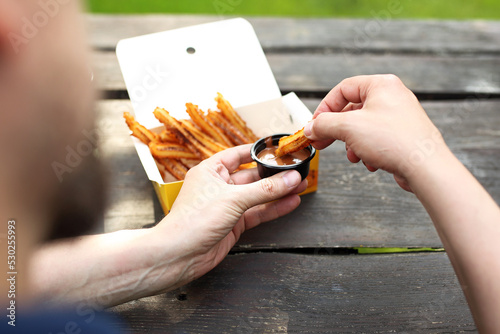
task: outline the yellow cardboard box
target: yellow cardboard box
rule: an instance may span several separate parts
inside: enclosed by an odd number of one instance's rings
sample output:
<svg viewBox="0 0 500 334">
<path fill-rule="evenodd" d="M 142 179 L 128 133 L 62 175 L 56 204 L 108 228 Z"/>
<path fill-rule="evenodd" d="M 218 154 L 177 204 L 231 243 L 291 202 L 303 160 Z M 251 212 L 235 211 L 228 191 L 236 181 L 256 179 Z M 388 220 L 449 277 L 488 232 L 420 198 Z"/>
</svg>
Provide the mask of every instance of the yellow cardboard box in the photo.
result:
<svg viewBox="0 0 500 334">
<path fill-rule="evenodd" d="M 199 105 L 202 110 L 216 109 L 215 95 L 220 91 L 246 122 L 259 138 L 277 133 L 293 133 L 305 125 L 312 117 L 311 113 L 294 93 L 282 96 L 254 30 L 248 21 L 238 18 L 121 40 L 117 46 L 117 55 L 130 98 L 133 105 L 136 119 L 149 129 L 156 129 L 161 125 L 152 113 L 158 106 L 167 109 L 176 119 L 188 118 L 185 108 L 185 103 L 190 102 Z M 135 138 L 133 138 L 139 157 L 149 178 L 152 182 L 165 213 L 169 212 L 182 186 L 182 181 L 165 183 L 148 147 Z M 317 181 L 319 162 L 318 152 L 310 165 L 309 185 L 304 194 L 317 190 Z"/>
</svg>

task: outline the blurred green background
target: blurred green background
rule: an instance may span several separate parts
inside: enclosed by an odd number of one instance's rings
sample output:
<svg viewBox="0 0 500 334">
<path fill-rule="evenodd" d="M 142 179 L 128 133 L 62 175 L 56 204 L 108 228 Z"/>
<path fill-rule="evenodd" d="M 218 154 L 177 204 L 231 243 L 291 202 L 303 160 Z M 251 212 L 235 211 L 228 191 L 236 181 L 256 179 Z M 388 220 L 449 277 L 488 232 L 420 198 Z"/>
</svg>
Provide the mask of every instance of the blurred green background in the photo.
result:
<svg viewBox="0 0 500 334">
<path fill-rule="evenodd" d="M 198 14 L 274 16 L 317 17 L 373 17 L 375 13 L 388 9 L 392 2 L 402 8 L 400 13 L 393 15 L 393 18 L 432 18 L 455 19 L 500 19 L 500 0 L 120 0 L 87 0 L 89 12 L 98 13 L 175 13 Z"/>
</svg>

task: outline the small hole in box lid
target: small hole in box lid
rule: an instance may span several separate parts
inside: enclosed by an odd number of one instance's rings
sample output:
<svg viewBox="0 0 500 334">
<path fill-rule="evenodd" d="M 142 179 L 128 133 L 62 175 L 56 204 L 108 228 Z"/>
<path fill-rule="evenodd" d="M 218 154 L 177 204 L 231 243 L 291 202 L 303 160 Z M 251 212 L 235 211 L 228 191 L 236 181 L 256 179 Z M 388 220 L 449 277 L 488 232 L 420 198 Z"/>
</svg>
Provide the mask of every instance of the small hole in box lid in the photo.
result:
<svg viewBox="0 0 500 334">
<path fill-rule="evenodd" d="M 196 51 L 196 49 L 192 47 L 188 47 L 186 50 L 187 53 L 190 54 L 194 54 Z"/>
</svg>

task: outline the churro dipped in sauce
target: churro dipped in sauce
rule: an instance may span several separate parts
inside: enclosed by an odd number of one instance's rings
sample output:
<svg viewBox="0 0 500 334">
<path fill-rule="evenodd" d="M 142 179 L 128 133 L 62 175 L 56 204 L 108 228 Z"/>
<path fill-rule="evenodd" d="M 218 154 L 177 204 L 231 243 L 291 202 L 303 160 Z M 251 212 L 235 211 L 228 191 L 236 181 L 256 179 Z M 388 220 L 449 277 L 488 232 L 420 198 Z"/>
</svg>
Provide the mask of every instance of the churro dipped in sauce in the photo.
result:
<svg viewBox="0 0 500 334">
<path fill-rule="evenodd" d="M 272 145 L 272 141 L 270 137 L 266 141 L 266 148 L 257 154 L 257 158 L 262 162 L 269 165 L 281 166 L 286 165 L 293 165 L 301 162 L 305 160 L 310 156 L 311 152 L 307 149 L 303 149 L 299 151 L 284 155 L 278 158 L 275 153 L 279 145 Z"/>
<path fill-rule="evenodd" d="M 279 157 L 299 151 L 305 148 L 310 145 L 311 141 L 306 137 L 305 138 L 304 129 L 301 129 L 294 134 L 289 136 L 287 136 L 280 138 L 278 147 L 275 154 Z"/>
</svg>

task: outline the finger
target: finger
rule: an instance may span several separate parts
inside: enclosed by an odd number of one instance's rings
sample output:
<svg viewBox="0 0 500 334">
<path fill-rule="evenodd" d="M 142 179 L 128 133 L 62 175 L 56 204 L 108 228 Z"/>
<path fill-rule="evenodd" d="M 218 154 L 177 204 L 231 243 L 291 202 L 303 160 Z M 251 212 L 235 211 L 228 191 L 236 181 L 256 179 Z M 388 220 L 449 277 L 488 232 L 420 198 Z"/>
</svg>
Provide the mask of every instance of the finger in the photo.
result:
<svg viewBox="0 0 500 334">
<path fill-rule="evenodd" d="M 227 149 L 218 153 L 207 159 L 202 163 L 215 166 L 221 163 L 225 166 L 230 174 L 234 171 L 242 164 L 248 163 L 252 161 L 250 151 L 252 144 L 247 144 Z"/>
<path fill-rule="evenodd" d="M 238 185 L 246 184 L 254 182 L 261 180 L 261 179 L 256 168 L 252 168 L 254 169 L 249 169 L 240 171 L 232 175 L 233 184 Z M 308 183 L 307 179 L 304 179 L 296 188 L 291 194 L 297 194 L 302 192 L 306 190 Z"/>
<path fill-rule="evenodd" d="M 356 110 L 358 110 L 362 108 L 363 107 L 363 103 L 350 103 L 341 111 L 344 112 Z"/>
<path fill-rule="evenodd" d="M 363 163 L 367 169 L 367 170 L 371 172 L 375 172 L 379 169 L 367 164 L 363 161 Z"/>
<path fill-rule="evenodd" d="M 304 191 L 305 191 L 308 185 L 308 183 L 307 179 L 304 179 L 295 189 L 291 194 L 299 194 Z"/>
<path fill-rule="evenodd" d="M 320 114 L 312 121 L 307 124 L 304 129 L 304 133 L 307 138 L 315 142 L 318 141 L 322 142 L 328 140 L 341 140 L 345 142 L 348 135 L 351 131 L 353 126 L 358 125 L 355 123 L 361 121 L 359 116 L 360 111 L 358 110 L 342 113 L 324 113 Z"/>
<path fill-rule="evenodd" d="M 314 141 L 312 144 L 312 146 L 318 150 L 321 150 L 331 145 L 331 144 L 336 141 L 333 139 L 326 139 L 328 140 L 318 141 Z"/>
<path fill-rule="evenodd" d="M 285 197 L 279 200 L 259 205 L 252 208 L 246 211 L 243 216 L 244 221 L 245 231 L 255 227 L 264 222 L 270 221 L 278 218 L 287 214 L 291 212 L 299 206 L 301 201 L 300 197 L 298 195 L 294 194 Z"/>
<path fill-rule="evenodd" d="M 292 193 L 281 199 L 256 206 L 246 211 L 243 216 L 243 224 L 237 224 L 233 229 L 237 240 L 241 234 L 245 231 L 263 222 L 275 219 L 286 214 L 295 208 L 295 204 L 293 204 L 293 207 L 287 209 L 286 199 L 293 197 L 306 190 L 308 183 L 306 178 L 300 184 Z M 281 207 L 285 207 L 285 211 L 281 212 Z M 258 217 L 255 217 L 254 213 L 259 213 Z M 265 215 L 270 215 L 266 219 Z M 253 218 L 258 218 L 257 221 Z M 300 204 L 300 197 L 298 202 Z M 274 208 L 270 210 L 268 208 Z M 250 222 L 250 224 L 246 224 Z"/>
<path fill-rule="evenodd" d="M 234 187 L 234 197 L 240 204 L 245 211 L 254 206 L 272 201 L 283 197 L 293 192 L 298 187 L 301 182 L 301 175 L 296 171 L 292 170 L 290 171 L 282 172 L 267 178 L 251 183 Z"/>
<path fill-rule="evenodd" d="M 353 163 L 358 163 L 361 159 L 349 148 L 347 148 L 347 152 L 346 154 L 349 161 Z"/>
<path fill-rule="evenodd" d="M 233 183 L 237 185 L 246 184 L 250 183 L 255 182 L 261 179 L 258 173 L 258 172 L 257 168 L 250 168 L 252 169 L 247 169 L 239 171 L 231 175 L 231 179 L 233 180 Z"/>
<path fill-rule="evenodd" d="M 327 94 L 318 107 L 315 112 L 313 118 L 315 118 L 320 114 L 326 112 L 340 112 L 350 103 L 360 103 L 364 101 L 367 89 L 368 89 L 374 79 L 370 76 L 359 76 L 350 78 L 344 80 L 335 87 Z"/>
</svg>

